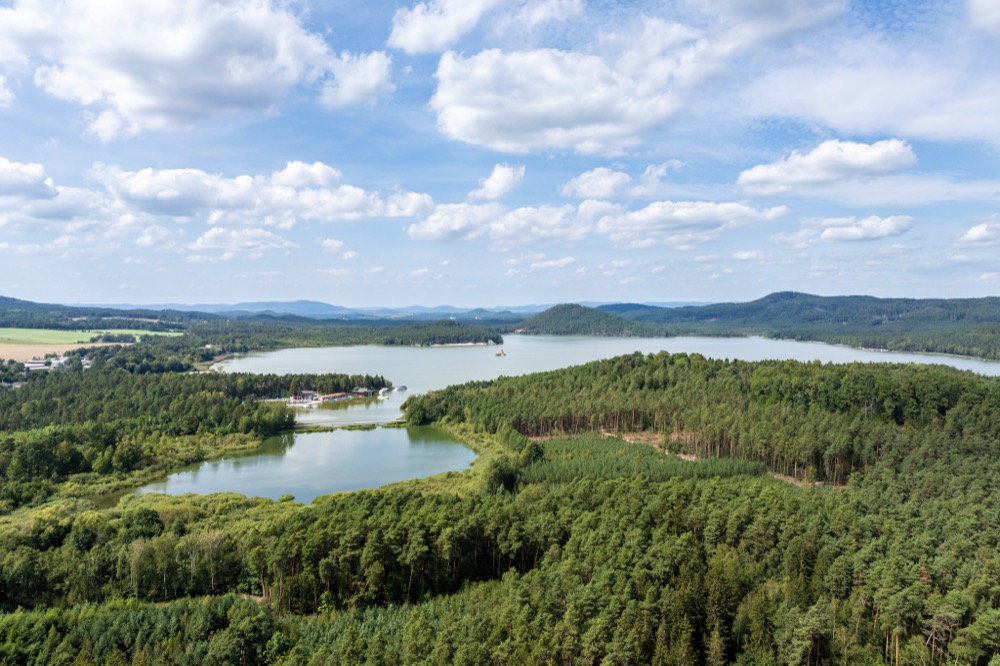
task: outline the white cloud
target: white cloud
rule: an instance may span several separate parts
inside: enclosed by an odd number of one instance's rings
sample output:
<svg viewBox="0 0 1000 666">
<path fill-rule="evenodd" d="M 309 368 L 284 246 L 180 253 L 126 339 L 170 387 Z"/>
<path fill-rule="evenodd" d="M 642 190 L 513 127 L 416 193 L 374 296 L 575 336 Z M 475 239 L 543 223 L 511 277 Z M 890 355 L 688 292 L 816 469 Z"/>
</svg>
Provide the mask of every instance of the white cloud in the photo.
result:
<svg viewBox="0 0 1000 666">
<path fill-rule="evenodd" d="M 488 178 L 480 180 L 480 187 L 469 194 L 469 199 L 480 199 L 495 200 L 517 187 L 522 182 L 525 172 L 525 166 L 514 167 L 504 164 L 496 164 L 491 174 Z"/>
<path fill-rule="evenodd" d="M 15 97 L 14 93 L 9 90 L 6 86 L 6 79 L 4 75 L 0 74 L 0 108 L 10 107 L 13 104 Z"/>
<path fill-rule="evenodd" d="M 310 164 L 299 161 L 293 161 L 286 164 L 285 168 L 272 174 L 270 179 L 270 183 L 277 186 L 295 188 L 318 187 L 331 187 L 342 178 L 342 172 L 321 162 L 315 162 Z"/>
<path fill-rule="evenodd" d="M 679 170 L 684 164 L 677 160 L 670 160 L 664 163 L 647 166 L 637 183 L 626 173 L 602 167 L 583 173 L 567 182 L 560 190 L 563 195 L 591 199 L 604 199 L 624 197 L 649 198 L 660 196 L 664 193 L 665 187 L 663 180 L 668 170 Z"/>
<path fill-rule="evenodd" d="M 951 44 L 952 40 L 937 43 L 901 44 L 884 39 L 860 36 L 841 41 L 832 47 L 802 48 L 784 64 L 771 69 L 751 82 L 741 96 L 739 108 L 748 116 L 793 118 L 834 129 L 837 133 L 860 135 L 885 134 L 932 140 L 985 140 L 1000 145 L 1000 124 L 996 123 L 996 110 L 1000 105 L 1000 82 L 985 59 L 992 57 L 980 50 L 960 48 L 942 49 L 942 44 Z"/>
<path fill-rule="evenodd" d="M 320 244 L 324 251 L 331 252 L 336 252 L 341 250 L 345 246 L 345 242 L 337 239 L 329 238 L 323 240 Z"/>
<path fill-rule="evenodd" d="M 343 253 L 342 258 L 345 260 L 352 260 L 356 259 L 361 255 L 356 251 L 350 250 Z"/>
<path fill-rule="evenodd" d="M 257 228 L 249 229 L 227 229 L 219 227 L 213 227 L 191 244 L 190 249 L 196 252 L 221 252 L 221 259 L 228 260 L 240 255 L 245 255 L 251 258 L 259 258 L 264 252 L 294 248 L 295 244 L 266 230 Z"/>
<path fill-rule="evenodd" d="M 559 207 L 552 206 L 524 207 L 515 209 L 494 220 L 490 227 L 490 238 L 497 245 L 503 247 L 552 240 L 575 242 L 582 240 L 590 230 L 590 225 L 580 222 L 574 215 L 575 207 L 567 205 Z"/>
<path fill-rule="evenodd" d="M 6 61 L 16 63 L 20 71 L 33 71 L 35 84 L 54 97 L 79 104 L 92 110 L 88 132 L 104 141 L 145 130 L 188 126 L 203 119 L 234 112 L 270 112 L 296 86 L 310 86 L 331 73 L 334 81 L 323 93 L 324 102 L 332 106 L 365 102 L 389 89 L 386 54 L 332 56 L 322 36 L 307 30 L 285 2 L 277 0 L 194 0 L 154 3 L 125 0 L 20 0 L 0 9 L 0 44 L 6 44 Z"/>
<path fill-rule="evenodd" d="M 821 240 L 834 241 L 856 241 L 873 240 L 900 235 L 911 229 L 914 223 L 913 218 L 901 215 L 883 218 L 878 216 L 870 216 L 860 220 L 852 218 L 826 220 L 820 224 L 825 228 L 820 235 Z"/>
<path fill-rule="evenodd" d="M 383 51 L 360 55 L 342 54 L 331 62 L 330 68 L 334 76 L 333 80 L 325 85 L 320 98 L 322 104 L 329 108 L 334 108 L 371 103 L 392 93 L 396 89 L 391 79 L 391 69 L 392 59 Z"/>
<path fill-rule="evenodd" d="M 565 257 L 560 259 L 548 260 L 544 260 L 532 262 L 529 267 L 533 269 L 565 268 L 575 263 L 576 259 L 573 257 Z"/>
<path fill-rule="evenodd" d="M 724 31 L 736 32 L 729 38 L 757 42 L 765 41 L 827 22 L 843 14 L 847 8 L 846 0 L 819 0 L 808 2 L 797 0 L 686 0 L 697 10 L 712 15 Z"/>
<path fill-rule="evenodd" d="M 398 9 L 393 18 L 393 28 L 387 43 L 392 47 L 400 49 L 410 54 L 419 54 L 440 52 L 449 47 L 474 28 L 483 14 L 499 3 L 499 0 L 431 0 L 427 2 L 419 2 L 412 9 L 404 8 Z"/>
<path fill-rule="evenodd" d="M 781 206 L 759 210 L 740 203 L 723 203 L 692 201 L 660 201 L 652 203 L 640 210 L 608 215 L 600 219 L 597 228 L 600 233 L 608 234 L 615 246 L 632 249 L 648 248 L 660 244 L 686 249 L 713 239 L 727 229 L 751 223 L 777 219 L 787 213 L 787 207 Z"/>
<path fill-rule="evenodd" d="M 143 230 L 141 234 L 135 239 L 135 244 L 140 247 L 147 248 L 156 247 L 161 248 L 173 246 L 173 242 L 174 234 L 164 227 L 157 225 L 153 225 Z"/>
<path fill-rule="evenodd" d="M 6 197 L 29 198 L 51 198 L 56 194 L 56 190 L 51 179 L 47 176 L 43 165 L 35 163 L 26 163 L 12 162 L 0 156 L 0 198 Z"/>
<path fill-rule="evenodd" d="M 914 226 L 913 218 L 902 215 L 883 217 L 873 215 L 859 220 L 854 217 L 816 218 L 803 220 L 801 227 L 798 231 L 778 233 L 770 237 L 773 241 L 802 249 L 812 246 L 821 241 L 833 242 L 848 241 L 865 241 L 897 236 L 904 234 Z"/>
<path fill-rule="evenodd" d="M 567 20 L 572 17 L 582 15 L 584 11 L 583 0 L 542 0 L 538 2 L 528 3 L 518 11 L 510 23 L 511 27 L 532 28 L 544 23 Z"/>
<path fill-rule="evenodd" d="M 732 258 L 739 261 L 745 261 L 762 260 L 767 258 L 767 255 L 759 251 L 738 251 L 732 254 Z"/>
<path fill-rule="evenodd" d="M 712 67 L 702 61 L 698 33 L 678 24 L 669 24 L 657 19 L 647 19 L 640 34 L 621 38 L 623 53 L 613 62 L 596 55 L 550 49 L 539 49 L 506 53 L 492 48 L 466 58 L 454 53 L 444 53 L 437 70 L 438 86 L 430 105 L 438 114 L 438 129 L 450 138 L 504 152 L 521 153 L 535 150 L 564 149 L 583 154 L 617 154 L 639 143 L 643 134 L 672 116 L 681 106 L 680 92 L 704 77 Z"/>
<path fill-rule="evenodd" d="M 759 195 L 773 195 L 787 192 L 799 186 L 813 186 L 903 170 L 916 164 L 916 157 L 908 143 L 895 139 L 891 139 L 869 144 L 835 140 L 826 140 L 806 155 L 794 150 L 788 158 L 774 163 L 756 166 L 741 173 L 736 182 L 747 192 Z"/>
<path fill-rule="evenodd" d="M 969 18 L 974 28 L 986 32 L 990 32 L 1000 35 L 1000 5 L 994 0 L 968 0 L 968 5 Z"/>
<path fill-rule="evenodd" d="M 457 204 L 443 204 L 436 206 L 427 218 L 410 226 L 408 230 L 409 236 L 415 240 L 433 240 L 470 239 L 478 237 L 485 233 L 493 221 L 504 213 L 504 209 L 501 205 L 493 203 L 477 205 L 461 203 Z"/>
<path fill-rule="evenodd" d="M 590 199 L 608 199 L 617 197 L 632 180 L 628 174 L 603 167 L 599 167 L 583 173 L 567 182 L 561 189 L 561 193 L 566 196 Z"/>
<path fill-rule="evenodd" d="M 284 168 L 269 175 L 243 175 L 231 178 L 192 169 L 155 170 L 150 168 L 129 172 L 116 167 L 97 164 L 90 172 L 91 178 L 101 184 L 125 205 L 147 214 L 175 217 L 180 221 L 202 217 L 212 225 L 264 225 L 290 228 L 300 221 L 330 222 L 385 217 L 410 217 L 421 213 L 432 205 L 427 195 L 403 192 L 394 193 L 387 202 L 379 193 L 340 183 L 342 173 L 322 163 L 289 162 Z"/>
<path fill-rule="evenodd" d="M 431 273 L 430 269 L 426 268 L 414 269 L 416 270 L 411 271 L 411 276 L 417 278 L 426 277 Z"/>
<path fill-rule="evenodd" d="M 991 246 L 1000 244 L 1000 223 L 992 222 L 986 222 L 974 226 L 969 229 L 959 238 L 959 242 L 963 244 L 985 246 Z"/>
</svg>

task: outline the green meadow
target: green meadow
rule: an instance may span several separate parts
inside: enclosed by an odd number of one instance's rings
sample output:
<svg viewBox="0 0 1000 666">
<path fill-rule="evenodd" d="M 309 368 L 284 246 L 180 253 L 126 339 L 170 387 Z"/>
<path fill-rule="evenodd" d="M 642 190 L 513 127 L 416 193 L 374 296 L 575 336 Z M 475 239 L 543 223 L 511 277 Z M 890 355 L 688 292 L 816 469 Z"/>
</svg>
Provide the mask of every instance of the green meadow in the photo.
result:
<svg viewBox="0 0 1000 666">
<path fill-rule="evenodd" d="M 147 335 L 180 335 L 181 333 L 172 333 L 153 332 L 138 329 L 94 330 L 29 329 L 25 328 L 0 328 L 0 344 L 30 345 L 57 344 L 86 344 L 95 336 L 106 333 L 120 335 L 125 334 L 134 335 L 138 338 Z"/>
</svg>

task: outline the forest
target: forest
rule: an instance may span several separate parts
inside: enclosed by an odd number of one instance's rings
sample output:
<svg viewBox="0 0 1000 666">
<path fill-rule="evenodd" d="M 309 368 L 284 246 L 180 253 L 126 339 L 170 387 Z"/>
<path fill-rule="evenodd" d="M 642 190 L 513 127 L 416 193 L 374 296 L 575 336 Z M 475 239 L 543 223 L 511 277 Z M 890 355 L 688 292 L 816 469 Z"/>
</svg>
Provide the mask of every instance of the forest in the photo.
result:
<svg viewBox="0 0 1000 666">
<path fill-rule="evenodd" d="M 863 348 L 950 354 L 1000 360 L 1000 298 L 936 299 L 879 298 L 868 296 L 840 296 L 826 297 L 794 292 L 778 292 L 750 302 L 667 308 L 635 304 L 617 304 L 601 306 L 599 310 L 639 322 L 659 325 L 665 335 L 759 335 L 767 337 L 827 342 Z"/>
<path fill-rule="evenodd" d="M 65 369 L 24 374 L 15 362 L 1 365 L 21 386 L 0 390 L 0 664 L 680 664 L 803 665 L 1000 665 L 1000 380 L 933 365 L 718 361 L 695 354 L 633 354 L 556 371 L 456 386 L 407 399 L 406 422 L 444 426 L 480 454 L 473 469 L 300 503 L 235 495 L 128 495 L 106 509 L 94 497 L 126 491 L 187 464 L 257 447 L 266 436 L 294 427 L 294 413 L 278 400 L 306 389 L 327 392 L 392 385 L 379 375 L 260 375 L 192 371 L 197 363 L 223 353 L 309 339 L 310 326 L 258 319 L 233 323 L 223 318 L 183 322 L 183 337 L 145 336 L 136 344 L 84 349 L 91 368 L 74 359 Z M 467 328 L 446 322 L 384 327 L 400 340 Z M 371 336 L 364 323 L 342 328 Z"/>
<path fill-rule="evenodd" d="M 122 488 L 231 448 L 255 447 L 263 436 L 290 427 L 294 416 L 272 399 L 306 388 L 332 392 L 357 383 L 391 385 L 385 377 L 326 375 L 268 376 L 190 372 L 170 366 L 170 337 L 101 351 L 93 366 L 35 374 L 19 388 L 0 391 L 0 663 L 9 664 L 788 664 L 1000 664 L 1000 496 L 993 482 L 1000 470 L 1000 381 L 939 366 L 719 361 L 692 354 L 630 355 L 547 373 L 472 383 L 411 397 L 404 406 L 408 422 L 442 424 L 480 452 L 473 469 L 371 490 L 322 496 L 309 505 L 234 495 L 125 495 L 113 508 L 100 508 L 89 498 L 99 490 Z"/>
</svg>

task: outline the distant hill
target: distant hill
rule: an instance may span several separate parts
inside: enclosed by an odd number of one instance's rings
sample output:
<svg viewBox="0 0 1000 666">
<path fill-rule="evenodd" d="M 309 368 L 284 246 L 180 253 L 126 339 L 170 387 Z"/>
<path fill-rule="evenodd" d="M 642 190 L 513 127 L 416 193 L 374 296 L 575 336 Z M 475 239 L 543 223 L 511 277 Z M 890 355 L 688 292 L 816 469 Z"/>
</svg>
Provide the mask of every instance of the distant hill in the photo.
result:
<svg viewBox="0 0 1000 666">
<path fill-rule="evenodd" d="M 819 341 L 864 348 L 952 354 L 987 359 L 1000 359 L 1000 298 L 938 299 L 879 298 L 868 296 L 840 296 L 826 297 L 794 292 L 778 292 L 750 302 L 714 304 L 700 307 L 660 308 L 646 305 L 624 304 L 602 306 L 601 311 L 639 322 L 663 326 L 670 335 L 758 335 L 775 338 Z"/>
<path fill-rule="evenodd" d="M 613 314 L 575 304 L 560 304 L 525 320 L 517 326 L 517 330 L 526 334 L 545 335 L 584 335 L 614 337 L 657 335 L 656 327 L 629 320 Z"/>
<path fill-rule="evenodd" d="M 0 296 L 0 327 L 75 329 L 97 328 L 108 329 L 135 328 L 151 330 L 166 330 L 195 317 L 213 317 L 208 315 L 180 312 L 173 310 L 157 310 L 145 308 L 119 309 L 103 306 L 70 306 L 58 304 L 40 303 Z"/>
<path fill-rule="evenodd" d="M 1000 298 L 992 297 L 969 299 L 928 299 L 878 298 L 870 296 L 820 296 L 787 291 L 774 293 L 757 300 L 743 303 L 724 303 L 690 307 L 668 308 L 636 304 L 619 304 L 600 306 L 599 310 L 637 321 L 670 324 L 692 323 L 737 326 L 765 325 L 770 328 L 825 326 L 914 328 L 932 324 L 951 324 L 995 323 L 1000 321 Z"/>
</svg>

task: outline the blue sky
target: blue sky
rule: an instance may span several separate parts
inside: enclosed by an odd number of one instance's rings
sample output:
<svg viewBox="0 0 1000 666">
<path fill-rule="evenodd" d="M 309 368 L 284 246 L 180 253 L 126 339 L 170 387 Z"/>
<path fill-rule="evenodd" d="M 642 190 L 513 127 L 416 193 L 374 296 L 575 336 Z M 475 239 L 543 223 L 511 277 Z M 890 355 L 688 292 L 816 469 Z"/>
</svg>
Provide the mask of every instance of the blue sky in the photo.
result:
<svg viewBox="0 0 1000 666">
<path fill-rule="evenodd" d="M 452 305 L 484 306 L 581 301 L 741 301 L 778 291 L 920 297 L 984 296 L 1000 294 L 1000 4 L 993 0 L 958 2 L 801 0 L 428 0 L 424 2 L 269 1 L 0 0 L 0 294 L 33 300 L 72 303 L 190 303 L 312 299 L 350 306 Z"/>
</svg>

